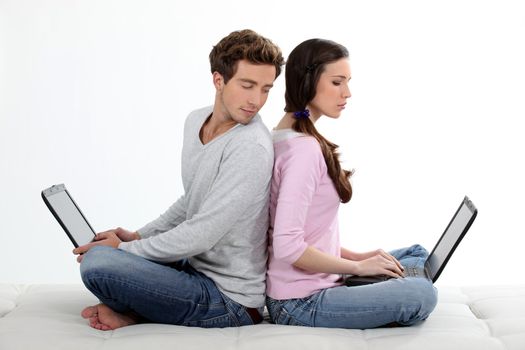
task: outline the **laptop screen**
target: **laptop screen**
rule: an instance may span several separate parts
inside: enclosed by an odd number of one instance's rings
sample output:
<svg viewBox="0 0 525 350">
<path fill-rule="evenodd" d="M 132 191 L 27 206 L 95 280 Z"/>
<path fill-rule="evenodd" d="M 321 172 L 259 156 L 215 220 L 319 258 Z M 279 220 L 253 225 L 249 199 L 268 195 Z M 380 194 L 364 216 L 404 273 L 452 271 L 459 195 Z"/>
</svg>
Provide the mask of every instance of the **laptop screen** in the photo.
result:
<svg viewBox="0 0 525 350">
<path fill-rule="evenodd" d="M 428 258 L 427 261 L 426 267 L 432 280 L 435 281 L 443 269 L 448 260 L 467 231 L 472 223 L 477 213 L 477 210 L 469 199 L 466 196 L 465 198 L 432 252 Z"/>
<path fill-rule="evenodd" d="M 73 236 L 78 245 L 83 245 L 92 241 L 94 234 L 92 229 L 72 200 L 66 190 L 62 190 L 46 196 L 49 202 L 65 227 L 66 227 L 68 232 Z"/>
</svg>

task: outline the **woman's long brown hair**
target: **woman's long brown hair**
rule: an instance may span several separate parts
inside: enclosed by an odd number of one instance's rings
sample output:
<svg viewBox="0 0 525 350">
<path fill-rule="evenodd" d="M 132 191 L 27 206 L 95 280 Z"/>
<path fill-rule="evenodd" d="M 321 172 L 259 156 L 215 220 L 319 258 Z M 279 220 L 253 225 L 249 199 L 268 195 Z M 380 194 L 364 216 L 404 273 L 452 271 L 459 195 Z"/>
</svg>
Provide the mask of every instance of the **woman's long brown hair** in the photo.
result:
<svg viewBox="0 0 525 350">
<path fill-rule="evenodd" d="M 318 39 L 310 39 L 298 45 L 290 54 L 287 61 L 285 70 L 286 86 L 285 99 L 286 103 L 285 112 L 295 112 L 305 110 L 308 103 L 315 97 L 317 84 L 326 64 L 348 57 L 348 52 L 345 47 L 330 40 Z M 349 179 L 353 172 L 341 168 L 339 157 L 337 150 L 338 146 L 328 140 L 319 133 L 310 118 L 297 118 L 292 125 L 293 130 L 312 136 L 319 142 L 327 167 L 328 173 L 333 182 L 341 201 L 346 204 L 352 198 L 352 188 Z"/>
</svg>

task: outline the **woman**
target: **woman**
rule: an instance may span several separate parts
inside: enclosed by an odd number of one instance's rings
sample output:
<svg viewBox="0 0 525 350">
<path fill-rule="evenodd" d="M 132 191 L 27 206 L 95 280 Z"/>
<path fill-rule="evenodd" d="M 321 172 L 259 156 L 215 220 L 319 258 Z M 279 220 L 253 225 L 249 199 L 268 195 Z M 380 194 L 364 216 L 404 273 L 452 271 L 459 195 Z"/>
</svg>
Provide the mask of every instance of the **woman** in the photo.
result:
<svg viewBox="0 0 525 350">
<path fill-rule="evenodd" d="M 437 303 L 437 293 L 431 281 L 421 278 L 404 277 L 404 267 L 420 267 L 428 255 L 426 250 L 418 245 L 388 253 L 382 250 L 363 253 L 353 252 L 340 246 L 337 213 L 340 202 L 347 203 L 352 197 L 352 188 L 349 181 L 351 172 L 341 169 L 336 146 L 318 133 L 314 124 L 320 117 L 338 118 L 351 95 L 348 85 L 351 75 L 347 50 L 343 46 L 328 40 L 312 39 L 302 43 L 292 51 L 286 64 L 286 101 L 285 114 L 273 132 L 275 160 L 271 191 L 269 236 L 270 240 L 267 279 L 267 306 L 272 321 L 279 324 L 325 327 L 354 328 L 370 328 L 388 325 L 410 325 L 427 318 Z M 350 287 L 344 285 L 340 276 L 344 274 L 367 276 L 376 275 L 387 275 L 393 278 L 384 282 L 362 286 Z"/>
</svg>

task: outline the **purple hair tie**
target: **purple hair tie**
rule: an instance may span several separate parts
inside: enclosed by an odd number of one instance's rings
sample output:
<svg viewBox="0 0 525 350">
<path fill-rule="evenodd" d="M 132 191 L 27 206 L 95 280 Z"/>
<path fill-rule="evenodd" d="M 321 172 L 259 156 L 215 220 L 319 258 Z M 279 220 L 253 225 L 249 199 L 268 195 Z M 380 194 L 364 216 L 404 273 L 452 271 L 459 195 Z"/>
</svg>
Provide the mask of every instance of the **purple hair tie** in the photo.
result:
<svg viewBox="0 0 525 350">
<path fill-rule="evenodd" d="M 299 111 L 294 112 L 294 114 L 295 118 L 300 119 L 304 119 L 309 118 L 310 114 L 309 110 L 307 109 L 303 109 L 305 110 Z"/>
<path fill-rule="evenodd" d="M 317 66 L 317 64 L 313 63 L 309 65 L 308 64 L 305 68 L 307 69 L 305 69 L 307 73 L 311 73 Z"/>
</svg>

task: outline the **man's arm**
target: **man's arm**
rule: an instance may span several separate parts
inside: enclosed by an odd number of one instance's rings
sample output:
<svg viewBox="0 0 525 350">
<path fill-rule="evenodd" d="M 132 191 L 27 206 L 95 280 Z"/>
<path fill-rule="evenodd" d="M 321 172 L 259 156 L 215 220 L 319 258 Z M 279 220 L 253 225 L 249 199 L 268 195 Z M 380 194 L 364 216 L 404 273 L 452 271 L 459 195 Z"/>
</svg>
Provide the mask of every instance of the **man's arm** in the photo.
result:
<svg viewBox="0 0 525 350">
<path fill-rule="evenodd" d="M 251 141 L 245 141 L 229 146 L 233 149 L 225 150 L 224 156 L 219 167 L 219 171 L 201 206 L 199 212 L 192 217 L 166 232 L 142 240 L 120 243 L 119 248 L 149 259 L 164 262 L 173 261 L 196 255 L 209 250 L 226 234 L 230 231 L 237 221 L 241 217 L 248 211 L 253 203 L 262 201 L 267 202 L 273 162 L 273 155 L 262 146 Z"/>
<path fill-rule="evenodd" d="M 137 231 L 141 238 L 146 238 L 151 237 L 170 230 L 177 226 L 181 223 L 186 219 L 186 202 L 184 194 L 162 214 L 156 219 L 147 224 L 143 227 L 138 230 Z"/>
</svg>

